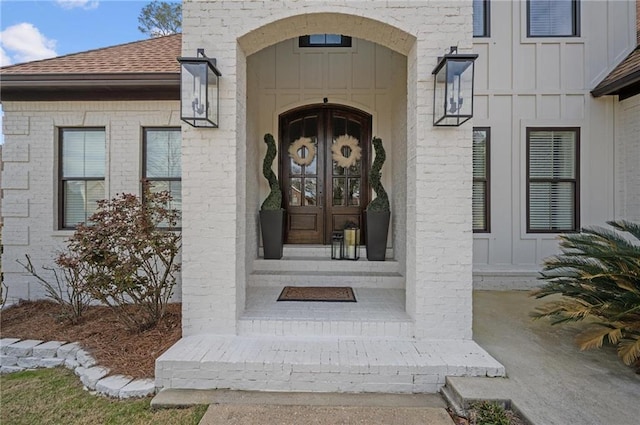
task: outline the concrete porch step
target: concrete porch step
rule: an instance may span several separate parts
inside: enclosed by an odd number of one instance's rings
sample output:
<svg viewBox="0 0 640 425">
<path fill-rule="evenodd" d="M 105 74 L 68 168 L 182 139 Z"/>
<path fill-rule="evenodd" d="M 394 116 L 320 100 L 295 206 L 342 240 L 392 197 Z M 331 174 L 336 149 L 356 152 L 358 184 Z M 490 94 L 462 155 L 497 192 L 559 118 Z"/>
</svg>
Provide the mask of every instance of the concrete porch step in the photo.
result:
<svg viewBox="0 0 640 425">
<path fill-rule="evenodd" d="M 329 257 L 286 256 L 279 260 L 270 260 L 258 259 L 254 260 L 254 271 L 302 271 L 306 272 L 313 271 L 323 272 L 327 271 L 344 272 L 367 272 L 390 273 L 400 274 L 400 266 L 399 262 L 395 260 L 379 261 L 369 261 L 361 257 L 358 261 L 346 260 L 333 260 Z"/>
<path fill-rule="evenodd" d="M 405 292 L 400 289 L 388 289 L 354 288 L 355 302 L 313 302 L 277 301 L 283 287 L 252 287 L 247 291 L 246 306 L 238 322 L 238 334 L 245 336 L 284 336 L 295 337 L 300 335 L 318 337 L 369 337 L 410 338 L 414 336 L 413 320 L 405 311 Z"/>
<path fill-rule="evenodd" d="M 394 272 L 359 271 L 325 271 L 291 270 L 258 270 L 251 273 L 247 278 L 247 283 L 249 287 L 281 287 L 286 285 L 293 286 L 350 286 L 356 288 L 380 288 L 403 289 L 405 284 L 405 279 L 400 273 Z"/>
<path fill-rule="evenodd" d="M 238 321 L 238 334 L 242 336 L 279 336 L 294 337 L 302 335 L 313 337 L 328 337 L 343 336 L 347 337 L 412 338 L 414 334 L 413 320 L 376 320 L 340 319 L 336 320 L 290 319 L 269 319 L 249 318 L 241 317 Z"/>
<path fill-rule="evenodd" d="M 183 338 L 156 360 L 156 386 L 160 388 L 185 389 L 212 389 L 221 388 L 239 390 L 324 392 L 362 392 L 429 393 L 437 392 L 444 384 L 446 376 L 504 376 L 504 368 L 472 340 L 431 340 L 363 338 L 305 338 L 196 335 Z"/>
<path fill-rule="evenodd" d="M 286 244 L 283 248 L 283 257 L 317 257 L 330 259 L 331 255 L 331 245 L 316 245 L 294 244 Z M 393 248 L 387 248 L 386 253 L 386 259 L 389 260 L 394 258 L 394 252 Z M 366 260 L 366 246 L 362 245 L 360 247 L 360 258 Z M 259 247 L 259 257 L 263 258 L 263 249 Z M 271 261 L 280 261 L 278 260 L 268 260 Z"/>
</svg>

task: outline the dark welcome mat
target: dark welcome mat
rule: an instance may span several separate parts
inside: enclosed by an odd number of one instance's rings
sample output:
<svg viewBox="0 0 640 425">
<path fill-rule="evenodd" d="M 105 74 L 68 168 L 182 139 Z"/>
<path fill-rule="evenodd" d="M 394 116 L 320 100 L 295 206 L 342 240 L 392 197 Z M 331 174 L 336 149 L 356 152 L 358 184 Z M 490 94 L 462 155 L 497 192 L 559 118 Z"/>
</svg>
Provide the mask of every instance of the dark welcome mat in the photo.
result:
<svg viewBox="0 0 640 425">
<path fill-rule="evenodd" d="M 321 302 L 357 302 L 352 287 L 307 287 L 285 286 L 280 295 L 277 301 L 298 301 Z"/>
</svg>

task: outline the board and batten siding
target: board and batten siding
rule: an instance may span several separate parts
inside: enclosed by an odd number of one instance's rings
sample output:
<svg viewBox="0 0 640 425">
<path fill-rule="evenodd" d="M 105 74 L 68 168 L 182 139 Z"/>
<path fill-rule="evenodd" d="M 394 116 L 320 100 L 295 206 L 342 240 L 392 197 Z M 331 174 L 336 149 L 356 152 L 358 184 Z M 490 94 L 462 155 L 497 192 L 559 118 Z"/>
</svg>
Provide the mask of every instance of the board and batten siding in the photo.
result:
<svg viewBox="0 0 640 425">
<path fill-rule="evenodd" d="M 617 215 L 614 206 L 615 184 L 614 165 L 614 103 L 618 101 L 610 96 L 596 99 L 589 92 L 636 46 L 635 1 L 580 1 L 580 37 L 527 37 L 526 2 L 492 1 L 490 11 L 490 37 L 473 39 L 474 52 L 480 55 L 476 63 L 474 126 L 491 128 L 491 168 L 490 233 L 475 233 L 473 251 L 475 288 L 505 288 L 530 287 L 537 284 L 536 277 L 543 259 L 557 252 L 557 234 L 526 233 L 526 128 L 531 127 L 580 127 L 579 226 L 603 224 Z"/>
</svg>

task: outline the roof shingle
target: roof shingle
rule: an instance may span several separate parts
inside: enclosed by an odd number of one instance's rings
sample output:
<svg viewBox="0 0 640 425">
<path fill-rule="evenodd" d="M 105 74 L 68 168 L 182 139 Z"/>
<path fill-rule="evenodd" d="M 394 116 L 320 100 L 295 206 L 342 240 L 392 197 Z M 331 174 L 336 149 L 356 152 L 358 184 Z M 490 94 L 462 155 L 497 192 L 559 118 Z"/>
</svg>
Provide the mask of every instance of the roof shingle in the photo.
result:
<svg viewBox="0 0 640 425">
<path fill-rule="evenodd" d="M 109 74 L 132 73 L 180 73 L 180 66 L 176 59 L 181 55 L 181 33 L 167 36 L 154 38 L 88 51 L 47 59 L 8 66 L 0 68 L 0 75 L 31 75 L 54 74 Z"/>
</svg>

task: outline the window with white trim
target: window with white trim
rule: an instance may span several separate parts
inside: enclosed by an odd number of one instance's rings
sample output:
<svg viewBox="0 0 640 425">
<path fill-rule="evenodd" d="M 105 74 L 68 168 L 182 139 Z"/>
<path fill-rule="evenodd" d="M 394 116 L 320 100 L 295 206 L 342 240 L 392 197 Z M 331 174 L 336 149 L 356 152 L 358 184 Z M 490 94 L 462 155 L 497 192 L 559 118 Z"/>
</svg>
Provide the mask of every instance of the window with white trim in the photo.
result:
<svg viewBox="0 0 640 425">
<path fill-rule="evenodd" d="M 97 201 L 105 198 L 105 169 L 106 141 L 104 128 L 60 128 L 59 133 L 59 229 L 72 229 L 81 223 L 87 222 L 88 218 L 97 210 Z"/>
<path fill-rule="evenodd" d="M 539 233 L 569 232 L 579 230 L 579 128 L 527 128 L 527 233 Z"/>
<path fill-rule="evenodd" d="M 181 183 L 181 128 L 145 128 L 143 132 L 143 178 L 148 181 L 152 192 L 166 191 L 170 193 L 173 198 L 168 208 L 175 209 L 181 211 L 182 202 Z M 179 222 L 176 227 L 181 227 Z"/>
<path fill-rule="evenodd" d="M 473 128 L 473 179 L 472 202 L 472 220 L 474 232 L 489 232 L 489 154 L 490 132 L 490 128 Z"/>
<path fill-rule="evenodd" d="M 527 37 L 574 37 L 579 36 L 579 0 L 527 0 Z"/>
</svg>

